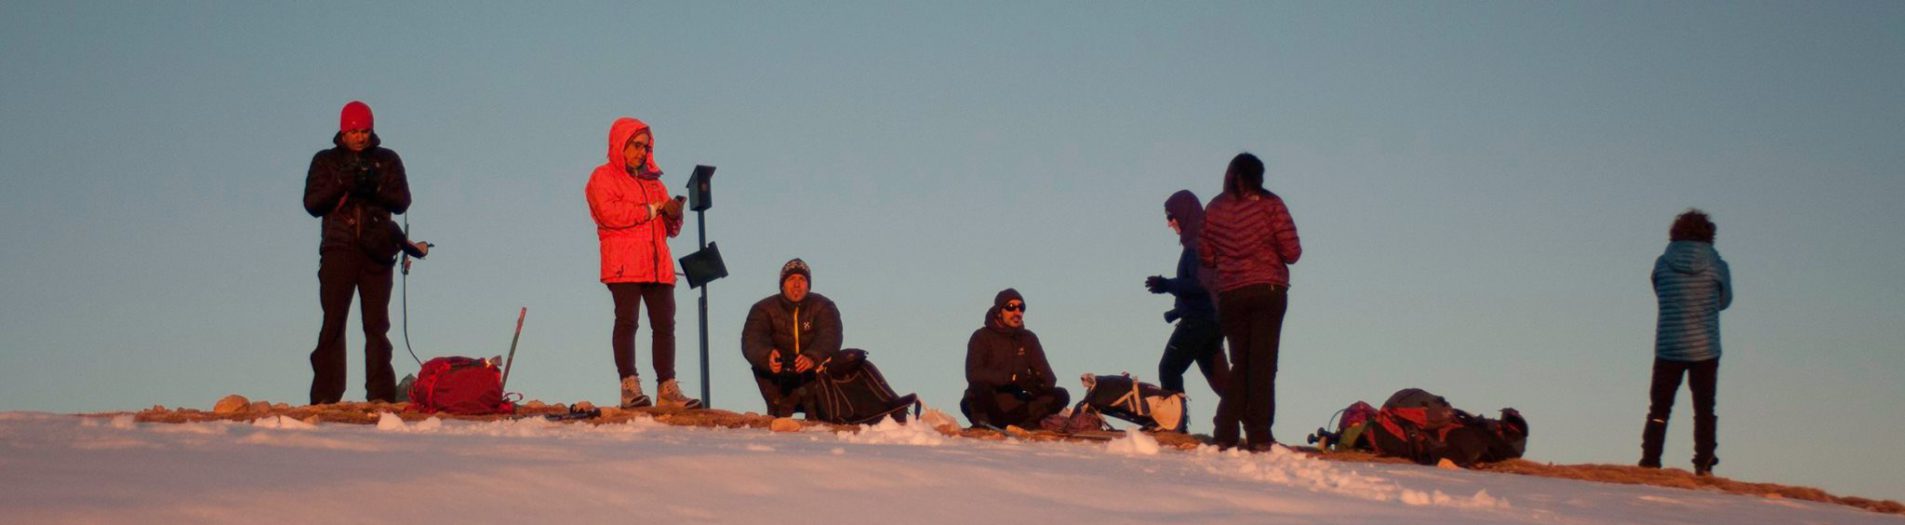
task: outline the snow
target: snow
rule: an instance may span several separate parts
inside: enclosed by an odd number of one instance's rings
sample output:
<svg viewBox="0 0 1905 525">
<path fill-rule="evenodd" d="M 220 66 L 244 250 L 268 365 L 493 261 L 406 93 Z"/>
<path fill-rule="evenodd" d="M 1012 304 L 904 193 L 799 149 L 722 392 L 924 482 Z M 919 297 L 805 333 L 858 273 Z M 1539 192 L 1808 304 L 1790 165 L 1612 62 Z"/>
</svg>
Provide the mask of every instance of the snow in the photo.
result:
<svg viewBox="0 0 1905 525">
<path fill-rule="evenodd" d="M 1106 443 L 1062 443 L 948 438 L 921 426 L 888 421 L 847 432 L 817 430 L 783 433 L 669 426 L 646 419 L 603 425 L 553 423 L 539 419 L 485 422 L 432 419 L 408 422 L 387 414 L 375 425 L 315 424 L 276 416 L 245 422 L 146 424 L 124 415 L 110 418 L 15 412 L 0 414 L 0 523 L 498 522 L 811 523 L 1561 523 L 1872 523 L 1905 524 L 1904 518 L 1833 505 L 1654 487 L 1630 486 L 1387 464 L 1327 462 L 1282 449 L 1258 455 L 1205 447 L 1190 451 L 1163 449 L 1150 436 L 1135 432 Z"/>
</svg>

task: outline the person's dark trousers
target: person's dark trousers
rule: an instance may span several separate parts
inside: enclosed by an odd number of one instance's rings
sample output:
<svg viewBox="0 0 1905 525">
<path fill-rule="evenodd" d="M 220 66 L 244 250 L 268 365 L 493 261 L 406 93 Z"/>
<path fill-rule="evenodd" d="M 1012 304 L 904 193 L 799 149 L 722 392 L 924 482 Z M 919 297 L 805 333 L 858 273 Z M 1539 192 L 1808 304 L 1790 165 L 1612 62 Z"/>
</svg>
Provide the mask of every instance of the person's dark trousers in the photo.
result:
<svg viewBox="0 0 1905 525">
<path fill-rule="evenodd" d="M 1185 391 L 1183 377 L 1186 370 L 1194 363 L 1198 365 L 1213 391 L 1221 396 L 1225 389 L 1229 372 L 1228 361 L 1223 352 L 1223 334 L 1216 320 L 1187 318 L 1179 321 L 1168 342 L 1159 365 L 1159 378 L 1164 389 L 1181 393 Z"/>
<path fill-rule="evenodd" d="M 1667 425 L 1683 375 L 1687 377 L 1693 400 L 1695 415 L 1694 421 L 1695 463 L 1711 462 L 1717 447 L 1716 436 L 1717 418 L 1714 413 L 1719 359 L 1690 362 L 1672 361 L 1657 358 L 1654 362 L 1650 390 L 1650 407 L 1643 435 L 1643 466 L 1659 467 L 1667 430 Z"/>
<path fill-rule="evenodd" d="M 638 376 L 634 346 L 635 333 L 639 326 L 637 319 L 641 303 L 647 303 L 651 333 L 653 361 L 657 382 L 675 379 L 675 286 L 661 283 L 607 283 L 614 305 L 614 323 L 612 333 L 612 346 L 618 377 Z"/>
<path fill-rule="evenodd" d="M 806 386 L 815 378 L 814 374 L 775 374 L 765 370 L 751 367 L 770 417 L 790 417 L 797 411 L 805 411 L 805 408 L 801 405 Z"/>
<path fill-rule="evenodd" d="M 1001 427 L 1012 425 L 1034 430 L 1045 417 L 1058 413 L 1070 403 L 1069 391 L 1061 387 L 1055 387 L 1051 390 L 1028 392 L 1024 398 L 1011 393 L 1001 392 L 993 387 L 970 385 L 960 403 L 961 412 L 976 426 L 983 424 Z"/>
<path fill-rule="evenodd" d="M 346 248 L 322 251 L 318 273 L 323 320 L 317 344 L 310 356 L 314 377 L 310 392 L 311 404 L 326 404 L 340 402 L 346 388 L 347 366 L 345 328 L 353 293 L 361 296 L 361 323 L 366 337 L 365 354 L 367 400 L 393 402 L 397 400 L 395 376 L 391 363 L 392 346 L 386 335 L 389 328 L 388 307 L 393 281 L 392 265 L 380 264 L 358 250 Z"/>
<path fill-rule="evenodd" d="M 1281 327 L 1287 308 L 1287 287 L 1267 284 L 1246 286 L 1219 293 L 1219 321 L 1229 345 L 1232 366 L 1227 385 L 1217 410 L 1217 427 L 1212 436 L 1219 446 L 1237 446 L 1240 422 L 1249 441 L 1244 445 L 1253 450 L 1265 448 L 1276 442 L 1271 431 L 1275 413 L 1275 384 Z"/>
</svg>

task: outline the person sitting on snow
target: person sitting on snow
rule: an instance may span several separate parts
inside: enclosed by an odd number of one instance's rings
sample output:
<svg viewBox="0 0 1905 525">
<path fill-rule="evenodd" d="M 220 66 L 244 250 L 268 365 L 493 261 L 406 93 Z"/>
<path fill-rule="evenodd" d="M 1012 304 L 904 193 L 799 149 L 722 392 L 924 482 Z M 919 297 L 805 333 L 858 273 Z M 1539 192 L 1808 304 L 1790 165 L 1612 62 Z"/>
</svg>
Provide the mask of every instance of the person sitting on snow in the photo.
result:
<svg viewBox="0 0 1905 525">
<path fill-rule="evenodd" d="M 1056 386 L 1056 379 L 1037 336 L 1024 327 L 1025 300 L 1016 290 L 1008 288 L 995 295 L 994 304 L 986 313 L 984 326 L 976 330 L 969 339 L 966 361 L 966 376 L 969 385 L 960 404 L 961 409 L 973 426 L 1001 428 L 1008 425 L 1035 429 L 1043 418 L 1060 412 L 1070 401 L 1068 390 Z"/>
<path fill-rule="evenodd" d="M 815 379 L 817 366 L 840 353 L 843 340 L 842 324 L 839 312 L 831 300 L 819 294 L 809 292 L 810 268 L 803 260 L 796 258 L 784 264 L 780 272 L 780 293 L 760 300 L 751 307 L 742 332 L 742 352 L 752 369 L 770 416 L 787 417 L 798 411 L 802 411 L 800 389 Z"/>
</svg>

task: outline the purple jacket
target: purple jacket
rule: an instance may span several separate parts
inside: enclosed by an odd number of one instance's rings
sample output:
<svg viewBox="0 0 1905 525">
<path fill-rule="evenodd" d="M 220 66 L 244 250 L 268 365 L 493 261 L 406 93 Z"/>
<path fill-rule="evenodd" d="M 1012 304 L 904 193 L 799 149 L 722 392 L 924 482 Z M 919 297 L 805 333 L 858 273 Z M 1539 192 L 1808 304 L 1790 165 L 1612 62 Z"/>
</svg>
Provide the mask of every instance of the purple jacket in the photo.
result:
<svg viewBox="0 0 1905 525">
<path fill-rule="evenodd" d="M 1224 292 L 1250 285 L 1265 284 L 1288 286 L 1290 282 L 1288 264 L 1297 262 L 1302 252 L 1299 237 L 1291 215 L 1283 201 L 1273 193 L 1265 192 L 1250 198 L 1238 198 L 1228 193 L 1218 195 L 1207 207 L 1198 248 L 1200 260 L 1205 266 L 1214 268 L 1213 291 Z"/>
</svg>

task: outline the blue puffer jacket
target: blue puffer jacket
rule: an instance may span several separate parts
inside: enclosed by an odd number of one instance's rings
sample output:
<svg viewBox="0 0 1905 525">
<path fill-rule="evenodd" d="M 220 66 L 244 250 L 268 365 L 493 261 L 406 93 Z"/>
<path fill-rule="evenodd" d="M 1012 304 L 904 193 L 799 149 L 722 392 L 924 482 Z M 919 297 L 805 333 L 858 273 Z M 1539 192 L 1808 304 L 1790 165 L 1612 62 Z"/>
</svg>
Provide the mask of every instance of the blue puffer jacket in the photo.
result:
<svg viewBox="0 0 1905 525">
<path fill-rule="evenodd" d="M 1656 355 L 1659 359 L 1685 362 L 1702 361 L 1719 358 L 1722 353 L 1718 313 L 1730 306 L 1732 295 L 1729 267 L 1709 242 L 1676 241 L 1669 244 L 1664 254 L 1657 259 L 1651 276 L 1659 305 L 1656 342 Z"/>
</svg>

